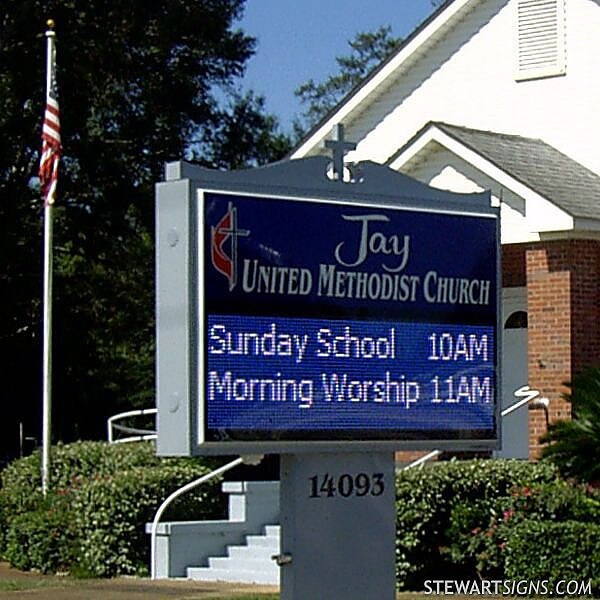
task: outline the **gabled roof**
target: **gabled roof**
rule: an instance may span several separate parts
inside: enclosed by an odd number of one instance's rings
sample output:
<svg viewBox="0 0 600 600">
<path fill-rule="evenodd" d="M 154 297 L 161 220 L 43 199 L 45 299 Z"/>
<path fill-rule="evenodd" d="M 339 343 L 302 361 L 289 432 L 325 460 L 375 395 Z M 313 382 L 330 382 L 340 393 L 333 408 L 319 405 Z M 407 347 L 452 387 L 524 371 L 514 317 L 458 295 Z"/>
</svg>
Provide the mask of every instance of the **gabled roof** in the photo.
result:
<svg viewBox="0 0 600 600">
<path fill-rule="evenodd" d="M 350 122 L 356 110 L 361 111 L 363 102 L 368 98 L 383 92 L 387 89 L 391 79 L 395 78 L 410 59 L 420 54 L 428 43 L 432 42 L 434 37 L 446 31 L 451 24 L 471 7 L 483 0 L 445 0 L 435 11 L 402 42 L 398 50 L 373 71 L 348 94 L 304 136 L 290 155 L 291 159 L 305 157 L 320 141 L 329 135 L 333 126 L 342 122 L 346 123 Z"/>
<path fill-rule="evenodd" d="M 475 153 L 484 161 L 508 175 L 534 192 L 547 199 L 573 217 L 588 219 L 600 219 L 600 176 L 541 140 L 494 132 L 476 130 L 438 122 L 432 122 L 425 127 L 409 142 L 388 160 L 387 164 L 398 166 L 410 158 L 413 149 L 423 145 L 419 140 L 433 140 L 444 145 L 444 135 L 458 143 L 464 149 Z"/>
</svg>

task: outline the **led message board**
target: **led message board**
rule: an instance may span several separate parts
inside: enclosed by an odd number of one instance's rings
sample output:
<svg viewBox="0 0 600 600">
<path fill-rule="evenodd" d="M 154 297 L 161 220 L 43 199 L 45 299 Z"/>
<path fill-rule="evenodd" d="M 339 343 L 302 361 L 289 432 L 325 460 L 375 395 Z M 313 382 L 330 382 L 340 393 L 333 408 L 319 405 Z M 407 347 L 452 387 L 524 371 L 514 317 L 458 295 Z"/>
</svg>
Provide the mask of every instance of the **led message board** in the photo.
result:
<svg viewBox="0 0 600 600">
<path fill-rule="evenodd" d="M 404 445 L 428 441 L 472 444 L 487 448 L 497 443 L 498 344 L 497 333 L 498 257 L 497 214 L 454 212 L 202 190 L 198 192 L 198 395 L 198 441 L 206 447 L 260 442 L 273 453 L 280 444 L 300 442 L 366 442 Z"/>
</svg>

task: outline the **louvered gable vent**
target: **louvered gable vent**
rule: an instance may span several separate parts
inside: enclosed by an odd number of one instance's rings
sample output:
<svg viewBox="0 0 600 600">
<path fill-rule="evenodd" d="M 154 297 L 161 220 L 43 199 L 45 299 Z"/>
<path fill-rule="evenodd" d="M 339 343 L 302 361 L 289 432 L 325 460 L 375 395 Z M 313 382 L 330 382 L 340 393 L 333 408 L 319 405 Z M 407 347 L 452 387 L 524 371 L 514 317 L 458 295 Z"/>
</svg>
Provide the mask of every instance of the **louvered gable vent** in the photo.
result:
<svg viewBox="0 0 600 600">
<path fill-rule="evenodd" d="M 565 47 L 565 0 L 517 0 L 517 54 L 516 79 L 520 80 L 562 75 L 566 72 Z"/>
</svg>

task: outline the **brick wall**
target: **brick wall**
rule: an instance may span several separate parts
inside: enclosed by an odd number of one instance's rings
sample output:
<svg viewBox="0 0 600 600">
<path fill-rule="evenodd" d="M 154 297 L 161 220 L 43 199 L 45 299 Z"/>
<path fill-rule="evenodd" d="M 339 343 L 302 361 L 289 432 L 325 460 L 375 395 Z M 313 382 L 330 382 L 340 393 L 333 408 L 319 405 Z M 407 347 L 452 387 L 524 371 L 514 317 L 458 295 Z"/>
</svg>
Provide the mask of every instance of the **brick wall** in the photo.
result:
<svg viewBox="0 0 600 600">
<path fill-rule="evenodd" d="M 526 270 L 526 263 L 525 256 L 527 249 L 532 246 L 529 244 L 511 244 L 502 246 L 501 251 L 501 259 L 502 283 L 503 287 L 524 287 L 527 281 Z"/>
<path fill-rule="evenodd" d="M 528 361 L 529 385 L 550 400 L 549 412 L 550 422 L 570 417 L 570 405 L 561 397 L 568 390 L 563 383 L 570 381 L 573 375 L 589 365 L 600 364 L 600 339 L 598 271 L 600 252 L 600 242 L 589 240 L 563 240 L 524 246 L 528 309 Z M 544 411 L 530 411 L 530 456 L 535 457 L 540 452 L 539 436 L 546 431 Z"/>
<path fill-rule="evenodd" d="M 600 287 L 599 283 L 600 269 L 600 241 L 591 241 L 581 240 L 572 242 L 572 250 L 574 266 L 572 270 L 572 300 L 573 304 L 572 319 L 572 359 L 573 369 L 576 374 L 586 367 L 600 364 Z"/>
</svg>

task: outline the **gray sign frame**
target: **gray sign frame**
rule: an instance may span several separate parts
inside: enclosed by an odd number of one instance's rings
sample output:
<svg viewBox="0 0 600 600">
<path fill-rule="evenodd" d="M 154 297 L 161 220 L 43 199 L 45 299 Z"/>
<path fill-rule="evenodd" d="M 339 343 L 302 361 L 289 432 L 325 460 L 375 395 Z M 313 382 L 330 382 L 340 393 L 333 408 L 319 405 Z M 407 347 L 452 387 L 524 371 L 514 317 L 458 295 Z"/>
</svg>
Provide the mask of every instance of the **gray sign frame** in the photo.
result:
<svg viewBox="0 0 600 600">
<path fill-rule="evenodd" d="M 499 393 L 501 377 L 498 358 L 495 397 L 496 439 L 484 440 L 339 441 L 273 442 L 202 442 L 199 433 L 202 350 L 200 346 L 200 292 L 198 283 L 199 263 L 199 191 L 215 191 L 364 204 L 438 211 L 450 214 L 472 214 L 495 217 L 497 225 L 497 265 L 496 306 L 500 306 L 500 208 L 491 206 L 490 193 L 459 194 L 436 189 L 373 162 L 358 163 L 354 170 L 355 182 L 349 183 L 329 179 L 326 174 L 330 163 L 330 158 L 320 156 L 284 162 L 246 171 L 224 172 L 203 168 L 180 161 L 166 164 L 165 181 L 156 185 L 156 297 L 158 442 L 158 455 L 188 456 L 210 454 L 229 454 L 323 452 L 356 451 L 377 452 L 405 449 L 487 450 L 498 448 L 501 428 Z M 501 338 L 497 335 L 496 355 L 501 357 Z M 498 309 L 497 332 L 502 332 Z"/>
</svg>

